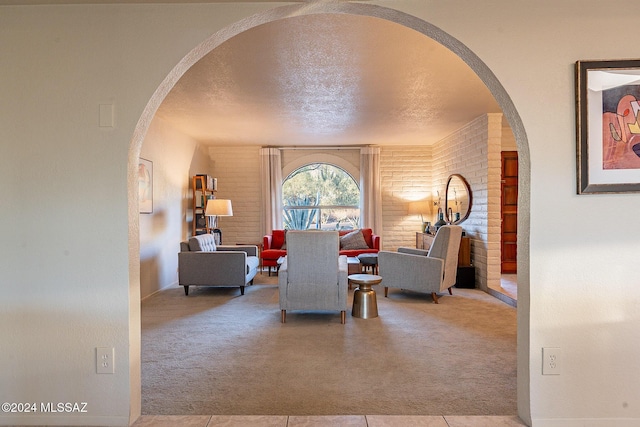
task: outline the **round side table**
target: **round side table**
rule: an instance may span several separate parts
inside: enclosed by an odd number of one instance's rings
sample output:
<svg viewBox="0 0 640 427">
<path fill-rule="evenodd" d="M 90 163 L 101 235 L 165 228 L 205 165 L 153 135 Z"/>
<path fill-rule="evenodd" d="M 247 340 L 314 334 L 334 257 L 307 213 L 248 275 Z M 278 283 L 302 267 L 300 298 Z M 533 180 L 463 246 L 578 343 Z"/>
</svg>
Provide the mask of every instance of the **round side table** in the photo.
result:
<svg viewBox="0 0 640 427">
<path fill-rule="evenodd" d="M 382 280 L 381 276 L 369 274 L 355 274 L 348 276 L 349 281 L 354 284 L 358 285 L 358 289 L 355 290 L 353 299 L 352 316 L 354 317 L 366 319 L 378 317 L 376 293 L 370 286 L 380 284 Z"/>
</svg>

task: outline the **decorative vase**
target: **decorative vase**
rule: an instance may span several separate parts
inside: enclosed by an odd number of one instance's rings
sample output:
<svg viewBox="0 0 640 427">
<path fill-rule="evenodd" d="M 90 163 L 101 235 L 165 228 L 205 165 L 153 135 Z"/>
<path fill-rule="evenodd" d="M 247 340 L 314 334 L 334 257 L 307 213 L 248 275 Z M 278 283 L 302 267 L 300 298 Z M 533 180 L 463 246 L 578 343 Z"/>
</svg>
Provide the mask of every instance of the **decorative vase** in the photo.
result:
<svg viewBox="0 0 640 427">
<path fill-rule="evenodd" d="M 445 220 L 442 212 L 439 212 L 439 217 L 438 221 L 434 224 L 436 231 L 442 226 L 447 224 Z"/>
</svg>

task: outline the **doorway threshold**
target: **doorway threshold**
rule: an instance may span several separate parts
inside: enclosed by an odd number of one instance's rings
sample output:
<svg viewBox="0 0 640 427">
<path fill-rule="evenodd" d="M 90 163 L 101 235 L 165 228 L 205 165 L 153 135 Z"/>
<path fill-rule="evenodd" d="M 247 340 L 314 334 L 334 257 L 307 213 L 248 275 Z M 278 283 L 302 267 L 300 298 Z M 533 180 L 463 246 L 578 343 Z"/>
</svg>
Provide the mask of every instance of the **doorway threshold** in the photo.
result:
<svg viewBox="0 0 640 427">
<path fill-rule="evenodd" d="M 487 292 L 491 295 L 512 306 L 517 307 L 517 274 L 502 274 L 501 279 L 499 286 L 495 287 L 488 287 Z"/>
</svg>

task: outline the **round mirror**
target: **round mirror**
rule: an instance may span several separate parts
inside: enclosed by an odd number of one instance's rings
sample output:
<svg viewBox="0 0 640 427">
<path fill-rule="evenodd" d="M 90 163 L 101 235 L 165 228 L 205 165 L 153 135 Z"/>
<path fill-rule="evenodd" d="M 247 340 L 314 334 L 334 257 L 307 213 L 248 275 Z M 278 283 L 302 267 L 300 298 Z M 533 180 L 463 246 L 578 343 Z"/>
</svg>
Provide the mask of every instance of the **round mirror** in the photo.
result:
<svg viewBox="0 0 640 427">
<path fill-rule="evenodd" d="M 460 174 L 453 174 L 448 179 L 446 188 L 445 209 L 445 213 L 446 219 L 449 224 L 458 224 L 467 219 L 470 213 L 472 201 L 471 189 L 466 180 Z"/>
</svg>

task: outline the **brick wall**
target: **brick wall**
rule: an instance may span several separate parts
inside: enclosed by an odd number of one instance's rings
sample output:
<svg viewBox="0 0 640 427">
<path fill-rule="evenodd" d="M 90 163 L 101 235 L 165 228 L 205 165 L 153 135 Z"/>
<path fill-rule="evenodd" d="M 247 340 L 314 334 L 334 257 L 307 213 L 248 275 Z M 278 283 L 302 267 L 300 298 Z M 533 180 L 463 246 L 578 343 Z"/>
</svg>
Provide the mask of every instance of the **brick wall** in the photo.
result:
<svg viewBox="0 0 640 427">
<path fill-rule="evenodd" d="M 380 161 L 382 201 L 382 215 L 383 229 L 377 231 L 381 236 L 382 249 L 387 250 L 395 250 L 399 247 L 404 246 L 415 247 L 415 233 L 421 230 L 421 218 L 417 215 L 409 215 L 408 210 L 410 202 L 427 198 L 431 199 L 432 183 L 432 146 L 392 146 L 381 148 Z M 433 217 L 424 216 L 424 220 L 433 222 Z"/>
<path fill-rule="evenodd" d="M 444 208 L 445 188 L 448 177 L 455 173 L 462 175 L 469 183 L 472 193 L 472 208 L 468 219 L 461 224 L 471 240 L 471 249 L 472 261 L 476 269 L 476 286 L 486 291 L 488 281 L 500 280 L 500 155 L 502 140 L 502 114 L 497 113 L 481 116 L 433 146 L 433 193 L 441 195 L 443 210 Z"/>
<path fill-rule="evenodd" d="M 217 146 L 209 150 L 209 154 L 212 164 L 213 175 L 218 181 L 218 190 L 216 197 L 222 199 L 231 199 L 233 208 L 234 217 L 220 217 L 219 222 L 219 228 L 223 231 L 223 244 L 248 243 L 259 243 L 263 239 L 260 230 L 261 200 L 260 178 L 260 156 L 259 147 L 249 147 L 237 146 L 221 147 Z"/>
<path fill-rule="evenodd" d="M 514 134 L 507 120 L 503 116 L 502 125 L 502 134 L 501 139 L 502 143 L 501 145 L 502 151 L 517 151 L 517 146 Z"/>
</svg>

